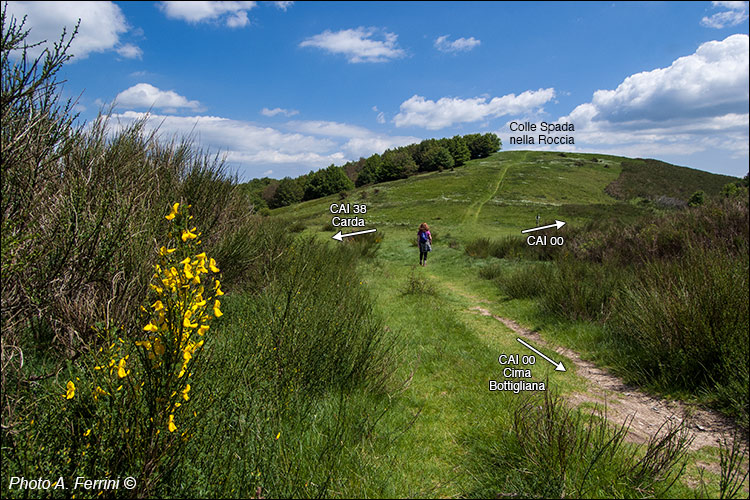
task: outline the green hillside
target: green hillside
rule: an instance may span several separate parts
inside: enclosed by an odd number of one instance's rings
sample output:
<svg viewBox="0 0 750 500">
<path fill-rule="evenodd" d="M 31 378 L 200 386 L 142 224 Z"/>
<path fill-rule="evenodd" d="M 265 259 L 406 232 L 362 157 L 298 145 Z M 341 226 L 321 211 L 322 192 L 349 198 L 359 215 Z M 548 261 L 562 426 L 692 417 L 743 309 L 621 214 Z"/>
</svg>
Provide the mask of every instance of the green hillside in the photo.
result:
<svg viewBox="0 0 750 500">
<path fill-rule="evenodd" d="M 360 188 L 344 194 L 292 205 L 272 211 L 272 217 L 334 246 L 377 245 L 377 258 L 360 264 L 364 285 L 373 296 L 375 312 L 398 340 L 396 379 L 408 381 L 382 421 L 381 433 L 405 433 L 391 446 L 379 441 L 360 455 L 369 466 L 345 491 L 351 496 L 452 497 L 538 496 L 557 497 L 574 485 L 580 497 L 641 496 L 668 496 L 660 479 L 631 478 L 628 447 L 613 452 L 605 463 L 597 462 L 598 453 L 584 448 L 558 451 L 550 435 L 529 444 L 518 426 L 526 404 L 547 405 L 528 395 L 488 392 L 486 382 L 502 374 L 498 353 L 527 354 L 516 340 L 519 331 L 495 319 L 506 318 L 538 334 L 547 354 L 564 363 L 567 370 L 563 375 L 543 362 L 533 367 L 533 380 L 547 380 L 549 394 L 586 401 L 589 408 L 603 400 L 582 395 L 594 389 L 571 356 L 556 353 L 571 348 L 581 357 L 653 393 L 711 404 L 742 420 L 747 375 L 730 378 L 732 388 L 701 392 L 663 375 L 638 378 L 639 347 L 631 342 L 632 320 L 610 337 L 602 322 L 612 314 L 623 321 L 641 317 L 646 326 L 663 317 L 659 311 L 638 309 L 641 304 L 654 304 L 679 310 L 704 311 L 692 303 L 722 303 L 737 295 L 731 305 L 717 305 L 710 310 L 737 311 L 738 317 L 746 317 L 746 299 L 736 293 L 711 297 L 722 289 L 721 282 L 746 290 L 742 242 L 747 240 L 747 210 L 717 196 L 722 186 L 734 179 L 649 160 L 576 153 L 510 151 L 471 161 L 463 167 Z M 559 219 L 569 224 L 557 233 L 566 237 L 565 250 L 582 256 L 629 244 L 629 251 L 668 255 L 670 260 L 645 268 L 647 284 L 630 285 L 639 275 L 629 263 L 618 267 L 577 256 L 577 262 L 537 261 L 523 258 L 528 248 L 521 230 L 537 226 L 544 225 Z M 706 473 L 706 491 L 694 489 L 704 475 L 695 463 L 716 462 L 717 448 L 693 446 L 683 476 L 668 495 L 718 497 L 716 477 Z M 336 244 L 330 238 L 340 228 L 344 234 L 364 228 L 331 227 L 331 203 L 367 204 L 366 228 L 377 228 L 378 238 L 353 237 Z M 674 210 L 663 204 L 631 199 L 664 197 L 685 199 L 699 189 L 724 208 Z M 715 224 L 711 210 L 725 214 L 726 248 L 738 245 L 739 250 L 718 249 L 718 242 L 704 236 L 706 249 L 717 243 L 713 253 L 687 248 Z M 534 421 L 535 432 L 584 432 L 559 406 L 550 421 Z M 421 221 L 429 224 L 435 241 L 426 268 L 417 266 L 416 232 Z M 500 247 L 507 241 L 515 252 L 511 258 L 473 258 L 467 250 L 483 240 Z M 668 290 L 672 283 L 682 283 L 682 300 L 641 300 L 641 295 Z M 745 353 L 744 326 L 729 325 L 719 334 Z M 548 467 L 549 454 L 566 455 L 557 466 L 569 472 Z M 717 269 L 694 275 L 673 274 L 703 268 L 712 261 Z M 612 298 L 622 293 L 633 299 L 612 310 Z M 656 338 L 674 326 L 668 320 L 654 326 Z M 631 425 L 613 415 L 604 427 Z M 652 346 L 654 371 L 663 360 Z M 687 323 L 703 320 L 679 312 Z M 716 354 L 697 348 L 691 356 Z M 664 467 L 675 472 L 679 467 L 674 461 Z M 717 285 L 704 287 L 712 279 Z"/>
<path fill-rule="evenodd" d="M 529 151 L 498 152 L 488 158 L 470 161 L 463 167 L 445 171 L 427 173 L 400 180 L 358 188 L 347 195 L 346 203 L 367 203 L 367 226 L 390 231 L 404 229 L 415 233 L 418 223 L 426 221 L 440 233 L 468 239 L 478 236 L 497 237 L 518 232 L 536 223 L 536 215 L 543 221 L 561 219 L 574 226 L 602 217 L 634 218 L 648 210 L 626 201 L 634 197 L 677 197 L 684 200 L 697 190 L 702 189 L 710 196 L 717 194 L 723 185 L 736 179 L 648 160 L 602 155 Z M 342 202 L 341 196 L 331 196 L 273 210 L 272 215 L 287 217 L 319 229 L 330 221 L 329 205 Z M 640 185 L 634 172 L 643 172 L 643 181 Z M 670 184 L 667 179 L 677 179 Z"/>
<path fill-rule="evenodd" d="M 607 187 L 606 192 L 621 200 L 626 200 L 638 197 L 654 200 L 664 197 L 673 198 L 686 202 L 694 192 L 701 190 L 710 196 L 716 196 L 727 183 L 736 181 L 736 178 L 673 165 L 655 159 L 638 159 L 623 162 L 621 175 Z"/>
</svg>

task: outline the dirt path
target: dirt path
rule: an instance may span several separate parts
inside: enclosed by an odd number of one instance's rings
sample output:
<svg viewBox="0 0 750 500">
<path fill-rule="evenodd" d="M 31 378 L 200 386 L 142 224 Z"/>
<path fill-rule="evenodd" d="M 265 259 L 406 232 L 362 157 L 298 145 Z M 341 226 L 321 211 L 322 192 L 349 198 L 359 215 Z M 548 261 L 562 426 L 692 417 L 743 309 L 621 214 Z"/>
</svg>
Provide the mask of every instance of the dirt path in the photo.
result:
<svg viewBox="0 0 750 500">
<path fill-rule="evenodd" d="M 485 198 L 472 204 L 468 209 L 464 219 L 465 223 L 471 220 L 472 223 L 476 224 L 480 213 L 484 205 L 496 195 L 500 188 L 503 180 L 510 165 L 505 165 L 505 166 L 497 180 L 497 181 L 492 192 Z"/>
<path fill-rule="evenodd" d="M 621 425 L 632 416 L 629 432 L 629 440 L 640 443 L 646 442 L 668 421 L 678 422 L 688 418 L 690 435 L 693 439 L 690 448 L 696 450 L 706 446 L 718 446 L 722 438 L 729 437 L 735 429 L 734 424 L 727 418 L 717 412 L 693 407 L 678 401 L 669 401 L 648 395 L 633 387 L 627 385 L 620 379 L 595 366 L 593 363 L 583 360 L 578 353 L 563 347 L 550 347 L 538 333 L 524 328 L 514 321 L 494 315 L 488 310 L 480 306 L 476 306 L 469 309 L 484 316 L 490 316 L 502 323 L 517 334 L 542 346 L 550 348 L 571 360 L 577 368 L 577 374 L 587 381 L 589 390 L 585 393 L 574 393 L 565 397 L 577 405 L 586 402 L 595 403 L 600 405 L 607 404 L 607 415 L 612 422 Z"/>
</svg>

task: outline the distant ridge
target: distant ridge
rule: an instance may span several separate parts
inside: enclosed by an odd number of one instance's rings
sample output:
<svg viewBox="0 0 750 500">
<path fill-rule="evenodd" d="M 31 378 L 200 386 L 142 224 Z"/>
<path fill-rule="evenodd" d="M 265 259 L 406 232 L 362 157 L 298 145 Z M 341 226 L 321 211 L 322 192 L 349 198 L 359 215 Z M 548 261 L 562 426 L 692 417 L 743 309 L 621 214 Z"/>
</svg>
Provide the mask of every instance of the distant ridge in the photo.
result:
<svg viewBox="0 0 750 500">
<path fill-rule="evenodd" d="M 622 162 L 622 170 L 620 176 L 606 187 L 605 191 L 610 195 L 621 200 L 629 200 L 635 198 L 654 200 L 661 198 L 672 198 L 686 203 L 691 195 L 700 189 L 710 196 L 718 196 L 725 184 L 739 180 L 734 177 L 673 165 L 659 160 L 638 158 L 634 160 L 626 160 Z"/>
</svg>

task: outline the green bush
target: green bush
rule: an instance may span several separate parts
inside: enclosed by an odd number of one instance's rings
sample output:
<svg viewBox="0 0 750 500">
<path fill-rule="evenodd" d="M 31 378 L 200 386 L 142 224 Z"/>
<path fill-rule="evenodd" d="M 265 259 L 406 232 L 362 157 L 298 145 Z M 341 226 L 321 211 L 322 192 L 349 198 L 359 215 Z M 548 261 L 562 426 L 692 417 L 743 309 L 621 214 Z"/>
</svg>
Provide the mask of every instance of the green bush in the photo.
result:
<svg viewBox="0 0 750 500">
<path fill-rule="evenodd" d="M 748 356 L 748 305 L 750 301 L 748 278 L 749 261 L 747 252 L 736 258 L 719 250 L 694 248 L 685 258 L 670 262 L 655 262 L 645 266 L 633 283 L 618 294 L 612 308 L 613 312 L 606 329 L 614 345 L 619 345 L 624 353 L 623 363 L 642 381 L 664 387 L 687 389 L 693 392 L 718 390 L 719 404 L 739 417 L 747 426 L 748 394 L 747 360 Z"/>
<path fill-rule="evenodd" d="M 341 242 L 360 256 L 367 258 L 373 258 L 377 254 L 384 237 L 384 231 L 379 231 L 346 238 Z"/>
<path fill-rule="evenodd" d="M 554 279 L 554 269 L 550 266 L 542 264 L 518 264 L 522 267 L 511 269 L 499 270 L 493 278 L 500 288 L 508 297 L 516 299 L 537 297 L 544 293 L 546 284 L 552 279 Z"/>
<path fill-rule="evenodd" d="M 406 295 L 435 295 L 437 292 L 433 283 L 423 276 L 419 276 L 416 272 L 416 269 L 412 269 L 405 285 L 402 290 L 402 293 Z"/>
<path fill-rule="evenodd" d="M 545 392 L 543 396 L 522 398 L 514 410 L 511 432 L 490 440 L 481 440 L 473 462 L 469 464 L 473 476 L 479 480 L 481 487 L 468 493 L 468 497 L 491 498 L 624 498 L 663 495 L 671 488 L 682 473 L 689 441 L 684 424 L 667 426 L 647 443 L 645 453 L 640 453 L 625 441 L 630 421 L 618 427 L 612 427 L 607 418 L 606 408 L 588 414 L 570 407 L 561 397 Z"/>
<path fill-rule="evenodd" d="M 656 260 L 665 260 L 679 258 L 687 254 L 690 248 L 708 248 L 721 249 L 732 256 L 742 252 L 749 237 L 747 199 L 723 199 L 700 206 L 656 216 L 652 215 L 641 218 L 633 223 L 614 222 L 610 220 L 597 221 L 580 228 L 570 227 L 566 239 L 566 250 L 578 259 L 595 262 L 605 262 L 622 266 L 639 265 Z"/>
<path fill-rule="evenodd" d="M 342 461 L 358 459 L 346 452 L 372 432 L 388 383 L 393 367 L 390 346 L 380 322 L 373 315 L 370 300 L 355 270 L 359 252 L 350 247 L 328 245 L 309 239 L 290 243 L 281 256 L 277 271 L 258 289 L 235 294 L 222 303 L 224 318 L 205 335 L 213 340 L 193 360 L 187 394 L 183 383 L 173 394 L 182 405 L 167 428 L 166 412 L 149 421 L 151 404 L 137 381 L 151 372 L 127 333 L 118 329 L 105 343 L 105 355 L 113 345 L 129 374 L 118 379 L 118 362 L 114 363 L 114 384 L 98 383 L 96 366 L 109 366 L 97 351 L 90 351 L 66 370 L 65 380 L 70 379 L 77 389 L 70 401 L 64 397 L 67 389 L 51 378 L 36 388 L 37 398 L 27 398 L 23 421 L 4 437 L 4 457 L 9 461 L 3 475 L 23 474 L 36 468 L 53 477 L 88 477 L 137 476 L 139 493 L 148 496 L 183 496 L 193 491 L 208 495 L 256 495 L 258 490 L 273 497 L 326 496 L 329 486 L 342 481 Z M 117 381 L 131 382 L 123 391 L 116 387 Z M 107 394 L 99 394 L 95 388 L 100 385 Z"/>
<path fill-rule="evenodd" d="M 610 304 L 620 285 L 627 274 L 613 266 L 583 262 L 568 258 L 556 262 L 555 270 L 550 273 L 542 285 L 542 290 L 540 305 L 542 309 L 550 313 L 573 320 L 604 320 L 610 311 Z"/>
<path fill-rule="evenodd" d="M 699 190 L 692 194 L 688 201 L 688 206 L 702 206 L 705 202 L 705 191 Z"/>
<path fill-rule="evenodd" d="M 551 260 L 557 256 L 562 255 L 563 251 L 560 247 L 554 247 L 550 245 L 527 245 L 526 237 L 512 236 L 508 236 L 495 240 L 485 237 L 477 238 L 466 245 L 465 252 L 470 256 L 478 258 L 483 258 L 494 257 L 502 259 Z M 542 231 L 537 235 L 546 235 L 548 238 L 556 234 L 552 231 Z"/>
</svg>

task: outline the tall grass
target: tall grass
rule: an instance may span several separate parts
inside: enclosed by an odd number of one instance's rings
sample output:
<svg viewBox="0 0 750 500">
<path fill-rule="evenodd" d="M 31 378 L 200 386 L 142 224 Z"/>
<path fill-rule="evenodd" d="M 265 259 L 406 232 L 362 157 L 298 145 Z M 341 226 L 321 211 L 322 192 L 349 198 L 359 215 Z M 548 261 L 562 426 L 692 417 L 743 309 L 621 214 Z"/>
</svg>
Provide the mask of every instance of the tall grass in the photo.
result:
<svg viewBox="0 0 750 500">
<path fill-rule="evenodd" d="M 379 231 L 375 232 L 369 233 L 346 238 L 341 242 L 347 246 L 362 257 L 369 258 L 374 258 L 377 254 L 381 244 L 385 236 L 383 231 Z"/>
<path fill-rule="evenodd" d="M 472 257 L 483 258 L 494 257 L 504 259 L 550 260 L 563 252 L 560 248 L 546 245 L 528 245 L 525 237 L 511 236 L 508 236 L 495 240 L 485 237 L 481 237 L 471 241 L 465 248 L 466 254 Z M 537 234 L 549 237 L 555 233 L 546 230 Z"/>
<path fill-rule="evenodd" d="M 616 293 L 624 284 L 628 276 L 628 270 L 607 265 L 584 262 L 570 258 L 566 258 L 557 261 L 553 272 L 549 273 L 548 278 L 539 285 L 543 288 L 541 295 L 541 306 L 544 311 L 567 319 L 597 321 L 606 319 L 611 310 L 611 302 Z"/>
<path fill-rule="evenodd" d="M 518 299 L 538 297 L 545 291 L 546 284 L 550 279 L 554 279 L 554 268 L 547 265 L 534 263 L 521 266 L 503 266 L 496 264 L 488 266 L 480 271 L 480 276 L 489 279 L 494 279 L 503 293 L 511 298 Z"/>
<path fill-rule="evenodd" d="M 402 288 L 402 294 L 407 295 L 436 295 L 437 290 L 433 282 L 426 277 L 417 272 L 416 268 L 412 268 L 405 284 Z"/>
<path fill-rule="evenodd" d="M 567 228 L 564 248 L 546 256 L 536 247 L 529 247 L 512 238 L 496 241 L 480 239 L 467 246 L 467 252 L 474 255 L 519 259 L 513 266 L 493 264 L 481 269 L 482 276 L 496 281 L 504 294 L 512 298 L 538 298 L 540 310 L 557 318 L 603 322 L 605 334 L 598 348 L 601 356 L 631 381 L 646 384 L 663 391 L 687 391 L 737 418 L 741 426 L 748 427 L 748 373 L 746 359 L 748 355 L 748 303 L 750 299 L 748 252 L 749 231 L 748 200 L 735 197 L 715 201 L 703 206 L 643 218 L 628 224 L 615 224 L 607 220 L 594 222 L 580 228 Z M 554 259 L 548 267 L 535 262 L 542 257 Z"/>
<path fill-rule="evenodd" d="M 606 408 L 588 414 L 570 407 L 558 396 L 545 392 L 543 396 L 526 398 L 519 402 L 513 412 L 512 429 L 508 435 L 492 441 L 492 445 L 483 444 L 472 464 L 473 474 L 481 484 L 478 490 L 470 493 L 471 497 L 496 498 L 567 498 L 608 498 L 660 496 L 666 494 L 684 470 L 685 455 L 689 442 L 686 431 L 686 423 L 668 426 L 649 441 L 643 452 L 625 442 L 629 421 L 618 427 L 612 427 L 606 416 Z"/>
<path fill-rule="evenodd" d="M 181 464 L 174 481 L 169 483 L 169 494 L 176 496 L 202 491 L 209 496 L 254 496 L 259 488 L 264 497 L 316 497 L 330 495 L 330 486 L 344 482 L 350 469 L 357 467 L 347 449 L 354 448 L 372 431 L 381 409 L 378 397 L 387 393 L 392 362 L 390 358 L 391 346 L 383 337 L 382 324 L 372 316 L 369 299 L 352 266 L 357 254 L 347 248 L 331 248 L 311 240 L 296 241 L 283 260 L 287 271 L 260 293 L 239 295 L 227 301 L 226 320 L 217 334 L 223 338 L 209 355 L 212 371 L 196 405 L 203 414 L 201 430 L 189 444 L 191 460 Z"/>
<path fill-rule="evenodd" d="M 21 51 L 26 34 L 2 9 L 2 397 L 3 485 L 11 476 L 104 478 L 131 475 L 139 480 L 135 491 L 107 492 L 119 496 L 328 496 L 331 486 L 345 483 L 341 476 L 359 467 L 354 450 L 373 430 L 392 368 L 391 349 L 355 270 L 358 257 L 375 254 L 379 240 L 330 247 L 295 236 L 283 223 L 254 216 L 252 204 L 218 157 L 193 148 L 189 142 L 164 141 L 155 133 L 146 133 L 145 121 L 115 129 L 104 115 L 87 125 L 76 125 L 71 103 L 60 104 L 55 74 L 66 60 L 66 42 L 36 61 L 14 58 L 12 52 Z M 144 321 L 147 311 L 162 311 L 152 293 L 163 286 L 155 278 L 179 274 L 192 287 L 191 300 L 173 303 L 197 313 L 210 306 L 218 320 L 210 325 L 211 343 L 197 345 L 199 337 L 176 336 L 181 352 L 156 349 L 157 339 L 144 340 L 160 323 Z M 187 207 L 201 233 L 194 239 L 221 267 L 222 304 L 205 305 L 209 283 L 189 281 L 202 260 L 192 249 L 188 261 L 155 267 L 168 252 L 169 221 L 164 218 L 175 202 Z M 152 365 L 149 354 L 168 357 L 178 369 L 160 388 L 175 388 L 151 398 L 154 374 L 167 364 Z M 185 312 L 175 328 L 199 328 Z M 11 496 L 27 494 L 13 489 Z"/>
<path fill-rule="evenodd" d="M 736 416 L 747 427 L 749 399 L 747 363 L 748 355 L 749 304 L 748 283 L 749 261 L 747 252 L 734 258 L 719 250 L 696 248 L 686 258 L 675 261 L 650 263 L 641 269 L 635 282 L 618 294 L 612 308 L 612 316 L 607 323 L 606 332 L 613 346 L 617 346 L 629 373 L 643 381 L 663 387 L 686 389 L 695 392 L 706 390 L 712 392 L 719 405 Z"/>
</svg>

